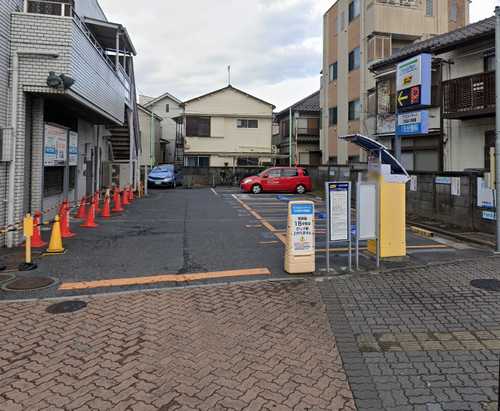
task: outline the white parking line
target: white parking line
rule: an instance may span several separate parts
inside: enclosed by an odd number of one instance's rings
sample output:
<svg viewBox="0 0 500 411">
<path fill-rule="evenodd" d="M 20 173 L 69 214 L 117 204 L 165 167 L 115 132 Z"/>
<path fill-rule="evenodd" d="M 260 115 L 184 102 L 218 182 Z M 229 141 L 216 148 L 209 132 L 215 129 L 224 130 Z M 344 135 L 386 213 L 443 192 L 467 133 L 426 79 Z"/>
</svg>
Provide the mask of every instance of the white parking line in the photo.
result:
<svg viewBox="0 0 500 411">
<path fill-rule="evenodd" d="M 211 191 L 215 194 L 213 195 L 219 196 L 219 195 L 215 189 L 213 188 L 211 188 Z"/>
</svg>

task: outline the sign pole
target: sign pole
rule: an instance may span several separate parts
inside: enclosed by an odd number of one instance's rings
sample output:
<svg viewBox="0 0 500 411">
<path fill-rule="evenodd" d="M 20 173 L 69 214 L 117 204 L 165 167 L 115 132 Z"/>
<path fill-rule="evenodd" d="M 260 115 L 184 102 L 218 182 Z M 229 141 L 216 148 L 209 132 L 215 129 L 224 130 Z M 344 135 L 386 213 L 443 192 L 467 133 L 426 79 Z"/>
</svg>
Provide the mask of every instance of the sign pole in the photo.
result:
<svg viewBox="0 0 500 411">
<path fill-rule="evenodd" d="M 381 241 L 381 218 L 380 214 L 381 210 L 381 180 L 384 177 L 379 177 L 377 184 L 377 199 L 376 204 L 377 210 L 376 217 L 377 215 L 377 220 L 376 224 L 377 230 L 376 265 L 378 270 L 380 267 Z M 378 154 L 379 170 L 383 169 L 382 168 L 382 152 L 379 150 Z"/>
<path fill-rule="evenodd" d="M 495 174 L 496 186 L 496 199 L 495 203 L 496 209 L 496 252 L 500 254 L 500 68 L 500 53 L 497 51 L 495 58 L 497 66 L 496 75 L 496 138 L 495 159 L 496 157 L 495 166 L 496 170 Z M 496 23 L 496 50 L 500 50 L 500 7 L 495 7 Z"/>
<path fill-rule="evenodd" d="M 358 177 L 356 189 L 356 219 L 355 248 L 355 252 L 356 254 L 355 259 L 356 267 L 356 271 L 359 271 L 360 268 L 359 263 L 359 245 L 360 223 L 360 189 L 361 177 L 361 173 L 358 173 Z"/>
<path fill-rule="evenodd" d="M 327 216 L 327 220 L 326 241 L 326 263 L 327 271 L 329 274 L 330 270 L 330 217 L 330 201 L 329 184 L 325 182 L 325 192 Z"/>
<path fill-rule="evenodd" d="M 398 104 L 396 104 L 395 125 L 395 133 L 394 146 L 394 150 L 395 156 L 398 161 L 401 161 L 402 152 L 401 147 L 401 137 L 398 132 L 399 112 Z"/>
</svg>

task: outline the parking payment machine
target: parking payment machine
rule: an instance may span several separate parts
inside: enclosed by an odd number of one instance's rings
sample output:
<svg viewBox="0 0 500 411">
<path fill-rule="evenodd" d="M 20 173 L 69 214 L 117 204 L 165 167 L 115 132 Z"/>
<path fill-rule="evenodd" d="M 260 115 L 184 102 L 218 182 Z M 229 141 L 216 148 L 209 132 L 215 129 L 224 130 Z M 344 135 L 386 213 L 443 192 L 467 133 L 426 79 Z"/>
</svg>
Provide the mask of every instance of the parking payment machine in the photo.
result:
<svg viewBox="0 0 500 411">
<path fill-rule="evenodd" d="M 369 161 L 366 181 L 376 184 L 377 190 L 378 215 L 377 222 L 377 234 L 378 240 L 368 240 L 368 250 L 373 254 L 377 254 L 381 258 L 406 257 L 406 183 L 411 179 L 402 165 L 392 155 L 386 147 L 371 138 L 360 135 L 350 135 L 342 138 L 364 149 L 368 154 Z"/>
<path fill-rule="evenodd" d="M 291 201 L 288 206 L 287 239 L 285 254 L 285 271 L 290 274 L 314 273 L 315 269 L 315 239 L 314 216 L 314 203 L 311 201 Z"/>
</svg>

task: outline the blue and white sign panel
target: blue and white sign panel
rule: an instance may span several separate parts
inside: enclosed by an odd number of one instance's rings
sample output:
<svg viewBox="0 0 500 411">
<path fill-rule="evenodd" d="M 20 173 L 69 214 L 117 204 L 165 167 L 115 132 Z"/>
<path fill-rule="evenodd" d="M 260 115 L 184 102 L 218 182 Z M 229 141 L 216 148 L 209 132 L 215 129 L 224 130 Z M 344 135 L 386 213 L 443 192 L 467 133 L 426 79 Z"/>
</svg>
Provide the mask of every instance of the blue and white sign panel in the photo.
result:
<svg viewBox="0 0 500 411">
<path fill-rule="evenodd" d="M 397 130 L 398 135 L 402 136 L 406 136 L 422 134 L 428 134 L 429 130 L 429 113 L 426 109 L 422 111 L 409 112 L 403 113 L 398 115 Z"/>
<path fill-rule="evenodd" d="M 290 204 L 291 210 L 291 216 L 290 221 L 292 232 L 291 241 L 293 255 L 307 255 L 314 253 L 315 247 L 314 224 L 314 204 L 310 202 L 308 203 L 292 203 Z"/>
</svg>

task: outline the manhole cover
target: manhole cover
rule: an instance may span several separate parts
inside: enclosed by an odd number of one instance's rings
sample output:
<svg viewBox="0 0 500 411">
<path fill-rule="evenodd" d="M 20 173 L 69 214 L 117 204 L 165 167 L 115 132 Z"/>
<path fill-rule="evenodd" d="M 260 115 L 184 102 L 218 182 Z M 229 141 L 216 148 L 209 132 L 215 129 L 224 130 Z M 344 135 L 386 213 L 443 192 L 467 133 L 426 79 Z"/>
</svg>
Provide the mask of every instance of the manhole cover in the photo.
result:
<svg viewBox="0 0 500 411">
<path fill-rule="evenodd" d="M 15 279 L 4 286 L 4 290 L 9 291 L 30 291 L 42 289 L 47 288 L 53 285 L 56 281 L 55 279 L 48 277 L 30 277 L 24 278 L 20 277 Z"/>
<path fill-rule="evenodd" d="M 500 291 L 500 281 L 496 279 L 476 279 L 471 281 L 471 286 L 477 288 L 484 290 L 491 291 Z"/>
<path fill-rule="evenodd" d="M 76 300 L 71 301 L 65 301 L 51 305 L 47 307 L 46 311 L 51 314 L 57 314 L 72 313 L 81 310 L 87 306 L 87 302 Z"/>
</svg>

